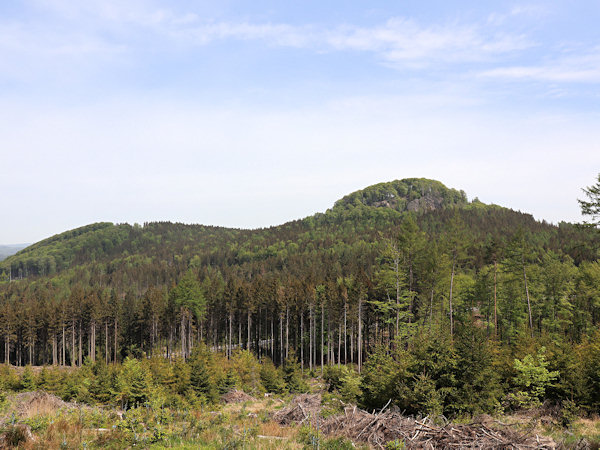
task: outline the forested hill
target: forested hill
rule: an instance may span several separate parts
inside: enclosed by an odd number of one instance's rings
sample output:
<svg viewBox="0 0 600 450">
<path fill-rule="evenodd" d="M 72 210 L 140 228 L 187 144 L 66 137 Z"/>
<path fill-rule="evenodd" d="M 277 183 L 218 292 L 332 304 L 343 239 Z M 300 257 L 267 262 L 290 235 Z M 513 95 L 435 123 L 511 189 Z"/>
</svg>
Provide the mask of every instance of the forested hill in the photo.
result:
<svg viewBox="0 0 600 450">
<path fill-rule="evenodd" d="M 491 339 L 516 357 L 524 357 L 513 344 L 525 338 L 563 342 L 585 342 L 600 325 L 600 264 L 597 260 L 599 234 L 564 222 L 557 226 L 535 220 L 531 215 L 474 200 L 469 202 L 464 193 L 423 178 L 381 183 L 347 195 L 325 212 L 274 227 L 250 230 L 161 222 L 138 225 L 99 223 L 69 231 L 31 245 L 0 264 L 0 361 L 16 364 L 84 365 L 85 358 L 117 362 L 129 355 L 162 355 L 187 358 L 199 341 L 230 353 L 241 348 L 270 357 L 278 366 L 296 355 L 301 365 L 312 367 L 317 363 L 359 363 L 396 340 L 426 344 L 470 330 L 464 336 L 482 332 L 480 343 Z M 577 397 L 593 406 L 588 390 Z M 426 339 L 418 336 L 426 331 L 432 335 Z M 416 367 L 413 379 L 424 371 Z"/>
<path fill-rule="evenodd" d="M 101 263 L 147 264 L 151 260 L 167 263 L 175 261 L 180 265 L 245 266 L 256 264 L 276 270 L 291 268 L 290 263 L 296 259 L 329 261 L 336 264 L 339 270 L 347 264 L 361 263 L 368 272 L 383 240 L 398 234 L 398 228 L 407 214 L 412 214 L 422 230 L 433 236 L 440 236 L 448 231 L 449 224 L 453 222 L 468 232 L 473 260 L 476 267 L 484 263 L 486 245 L 492 242 L 506 242 L 519 230 L 526 234 L 532 245 L 568 254 L 577 262 L 594 258 L 593 235 L 566 223 L 554 226 L 536 220 L 530 215 L 494 205 L 487 205 L 476 200 L 468 202 L 465 192 L 448 188 L 438 181 L 415 178 L 377 184 L 345 196 L 326 212 L 270 228 L 248 230 L 165 222 L 152 222 L 141 225 L 96 223 L 58 234 L 28 247 L 0 262 L 0 271 L 13 278 L 50 275 L 81 265 Z"/>
</svg>

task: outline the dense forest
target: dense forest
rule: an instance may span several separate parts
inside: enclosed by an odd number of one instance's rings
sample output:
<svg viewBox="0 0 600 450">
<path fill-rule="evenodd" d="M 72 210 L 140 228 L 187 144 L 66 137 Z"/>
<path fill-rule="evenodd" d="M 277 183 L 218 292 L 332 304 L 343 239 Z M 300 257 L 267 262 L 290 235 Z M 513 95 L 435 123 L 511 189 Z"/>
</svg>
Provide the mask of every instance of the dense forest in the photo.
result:
<svg viewBox="0 0 600 450">
<path fill-rule="evenodd" d="M 408 179 L 378 184 L 345 196 L 326 212 L 271 228 L 250 230 L 161 222 L 140 225 L 97 223 L 59 234 L 30 246 L 0 263 L 0 359 L 11 365 L 81 366 L 98 361 L 108 364 L 125 361 L 127 357 L 186 361 L 201 347 L 230 360 L 249 350 L 259 362 L 280 367 L 297 363 L 301 371 L 325 372 L 331 386 L 345 390 L 352 399 L 370 407 L 381 407 L 389 400 L 406 411 L 460 415 L 531 405 L 542 401 L 569 402 L 587 412 L 600 409 L 600 288 L 599 235 L 594 227 L 539 222 L 528 214 L 466 198 L 465 193 L 428 179 Z"/>
</svg>

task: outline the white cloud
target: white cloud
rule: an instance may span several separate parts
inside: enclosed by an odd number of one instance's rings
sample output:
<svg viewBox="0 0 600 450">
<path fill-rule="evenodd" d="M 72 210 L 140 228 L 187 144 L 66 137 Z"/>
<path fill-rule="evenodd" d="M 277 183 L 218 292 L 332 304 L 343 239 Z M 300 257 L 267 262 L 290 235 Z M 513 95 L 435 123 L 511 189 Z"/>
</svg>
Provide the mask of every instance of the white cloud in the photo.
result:
<svg viewBox="0 0 600 450">
<path fill-rule="evenodd" d="M 408 18 L 394 17 L 381 24 L 368 27 L 350 24 L 332 26 L 309 24 L 300 25 L 285 23 L 255 23 L 247 21 L 215 21 L 201 17 L 194 12 L 177 12 L 155 3 L 139 0 L 125 2 L 113 0 L 74 2 L 67 0 L 34 0 L 34 7 L 48 9 L 55 15 L 54 20 L 43 22 L 19 23 L 3 31 L 4 38 L 0 50 L 0 58 L 8 51 L 18 52 L 24 44 L 33 59 L 35 51 L 43 55 L 55 53 L 80 54 L 84 56 L 110 52 L 122 52 L 125 47 L 135 53 L 142 41 L 146 45 L 177 45 L 183 47 L 205 46 L 215 41 L 226 40 L 258 41 L 265 45 L 296 48 L 307 48 L 319 52 L 351 51 L 373 53 L 385 62 L 407 67 L 417 68 L 435 64 L 483 61 L 512 52 L 523 50 L 533 45 L 525 35 L 504 32 L 486 23 L 446 23 L 434 25 L 424 25 Z"/>
<path fill-rule="evenodd" d="M 482 72 L 480 75 L 487 78 L 500 78 L 516 80 L 527 80 L 564 83 L 600 83 L 600 47 L 591 50 L 581 54 L 576 54 L 570 53 L 547 63 L 538 65 L 532 65 L 500 67 Z"/>
</svg>

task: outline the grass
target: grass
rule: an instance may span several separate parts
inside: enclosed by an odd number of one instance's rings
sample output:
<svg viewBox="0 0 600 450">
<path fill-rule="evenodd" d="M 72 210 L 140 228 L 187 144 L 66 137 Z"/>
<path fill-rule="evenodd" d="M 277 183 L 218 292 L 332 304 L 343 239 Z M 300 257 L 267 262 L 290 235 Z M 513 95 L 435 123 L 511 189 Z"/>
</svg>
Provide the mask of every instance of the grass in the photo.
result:
<svg viewBox="0 0 600 450">
<path fill-rule="evenodd" d="M 113 408 L 93 407 L 58 401 L 55 397 L 42 395 L 33 398 L 15 394 L 6 396 L 0 415 L 0 436 L 9 437 L 11 442 L 23 449 L 46 448 L 88 448 L 117 449 L 133 447 L 156 449 L 168 448 L 189 449 L 264 449 L 268 450 L 305 449 L 338 449 L 363 448 L 343 438 L 323 436 L 318 430 L 307 426 L 282 426 L 272 420 L 272 414 L 284 405 L 282 400 L 275 398 L 261 398 L 243 403 L 220 405 L 191 409 L 141 407 L 129 410 L 120 415 Z M 600 449 L 600 417 L 580 418 L 574 421 L 568 430 L 560 425 L 559 420 L 535 411 L 501 417 L 500 421 L 516 427 L 522 432 L 550 436 L 557 442 L 569 447 L 581 443 L 584 438 L 592 449 Z M 340 408 L 335 399 L 326 396 L 324 400 L 325 412 L 334 412 Z M 27 433 L 35 435 L 35 442 L 28 438 Z"/>
<path fill-rule="evenodd" d="M 213 408 L 185 410 L 143 407 L 128 410 L 120 418 L 114 409 L 84 406 L 68 403 L 62 403 L 52 396 L 42 396 L 31 401 L 29 397 L 10 395 L 4 405 L 3 418 L 0 422 L 0 435 L 10 437 L 10 441 L 22 449 L 45 448 L 92 448 L 117 449 L 135 446 L 144 448 L 217 449 L 300 449 L 305 447 L 298 439 L 298 427 L 283 427 L 270 419 L 270 414 L 281 405 L 280 401 L 269 398 L 239 404 L 217 405 Z M 24 430 L 35 435 L 35 440 L 28 439 Z"/>
</svg>

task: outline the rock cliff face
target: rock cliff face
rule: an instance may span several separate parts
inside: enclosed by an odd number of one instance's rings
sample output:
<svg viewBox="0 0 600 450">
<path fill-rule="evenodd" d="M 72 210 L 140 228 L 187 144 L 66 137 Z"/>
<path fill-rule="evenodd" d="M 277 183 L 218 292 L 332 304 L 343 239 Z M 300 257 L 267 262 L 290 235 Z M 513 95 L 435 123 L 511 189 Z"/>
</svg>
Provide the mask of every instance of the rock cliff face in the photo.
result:
<svg viewBox="0 0 600 450">
<path fill-rule="evenodd" d="M 335 207 L 342 208 L 353 208 L 359 206 L 363 206 L 375 208 L 388 208 L 400 212 L 408 211 L 415 212 L 428 212 L 443 208 L 456 206 L 461 207 L 468 203 L 464 192 L 448 188 L 438 181 L 419 178 L 413 178 L 377 184 L 347 195 L 336 203 Z"/>
<path fill-rule="evenodd" d="M 423 197 L 415 199 L 407 203 L 407 210 L 412 212 L 431 211 L 441 208 L 443 205 L 443 200 L 442 196 L 433 192 L 428 192 Z"/>
</svg>

